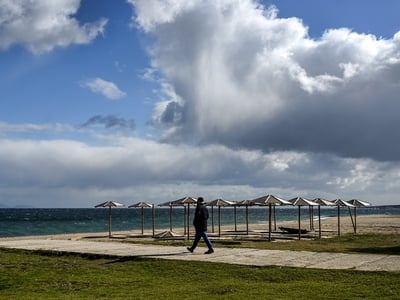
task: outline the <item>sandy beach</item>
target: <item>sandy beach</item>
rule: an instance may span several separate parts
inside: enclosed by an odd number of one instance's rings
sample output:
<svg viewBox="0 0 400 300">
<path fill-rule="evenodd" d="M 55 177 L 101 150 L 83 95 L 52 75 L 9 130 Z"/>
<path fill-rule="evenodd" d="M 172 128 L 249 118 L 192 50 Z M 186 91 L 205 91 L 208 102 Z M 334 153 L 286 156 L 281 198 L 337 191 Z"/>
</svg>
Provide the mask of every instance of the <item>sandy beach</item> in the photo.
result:
<svg viewBox="0 0 400 300">
<path fill-rule="evenodd" d="M 400 234 L 400 215 L 362 215 L 356 217 L 356 230 L 357 234 L 369 233 L 396 234 Z M 265 237 L 268 233 L 269 224 L 267 223 L 248 224 L 248 236 L 246 224 L 237 224 L 237 231 L 234 230 L 234 225 L 221 225 L 221 236 L 219 236 L 219 231 L 218 224 L 214 224 L 214 231 L 212 231 L 212 227 L 210 223 L 208 228 L 209 235 L 213 238 L 248 237 Z M 29 238 L 63 239 L 74 240 L 87 239 L 109 241 L 108 232 L 84 233 L 61 234 L 40 236 L 30 236 Z M 152 230 L 145 230 L 143 236 L 140 230 L 131 230 L 129 231 L 112 231 L 112 241 L 122 241 L 128 239 L 137 240 L 152 239 Z M 338 236 L 338 217 L 329 217 L 321 220 L 321 233 L 322 237 Z M 340 218 L 340 231 L 341 235 L 354 232 L 353 222 L 349 216 L 344 216 Z M 277 221 L 276 225 L 277 231 L 274 230 L 274 222 L 272 225 L 273 237 L 283 237 L 278 227 L 282 227 L 298 228 L 298 221 L 282 222 Z M 187 236 L 182 228 L 172 228 L 176 238 Z M 310 231 L 310 236 L 317 236 L 319 232 L 318 220 L 314 219 L 313 224 L 315 229 Z M 310 220 L 301 220 L 301 229 L 310 230 Z M 26 235 L 19 237 L 15 237 L 1 238 L 6 240 L 15 239 L 27 239 Z M 160 229 L 156 228 L 155 234 L 159 234 L 168 231 L 168 229 Z M 191 225 L 190 230 L 191 238 L 193 234 L 193 229 Z"/>
<path fill-rule="evenodd" d="M 362 215 L 352 219 L 348 216 L 344 216 L 339 219 L 336 217 L 330 217 L 321 219 L 321 235 L 324 237 L 337 236 L 340 229 L 341 235 L 355 232 L 354 226 L 357 234 L 371 233 L 394 234 L 400 234 L 400 215 Z M 319 224 L 318 219 L 314 219 L 311 223 L 309 220 L 302 220 L 300 228 L 310 231 L 311 234 L 317 235 L 319 232 Z M 249 224 L 249 231 L 254 233 L 261 232 L 268 232 L 269 225 L 266 223 L 264 224 Z M 298 221 L 281 222 L 277 221 L 276 226 L 278 233 L 279 231 L 279 227 L 286 227 L 298 229 Z M 221 226 L 221 232 L 232 230 L 232 226 Z M 246 231 L 246 226 L 244 223 L 237 226 L 239 231 Z M 272 232 L 275 228 L 274 223 L 272 223 Z M 216 226 L 214 231 L 219 231 Z M 311 229 L 313 225 L 314 230 Z"/>
<path fill-rule="evenodd" d="M 400 215 L 362 215 L 356 217 L 356 229 L 357 233 L 389 233 L 400 234 Z M 338 217 L 330 217 L 321 220 L 321 229 L 324 235 L 337 235 L 338 229 Z M 354 229 L 352 221 L 350 216 L 344 216 L 340 218 L 340 232 L 343 234 L 349 233 L 353 233 Z M 298 222 L 283 222 L 280 226 L 284 226 L 298 228 Z M 302 220 L 301 228 L 310 229 L 310 223 Z M 318 231 L 318 220 L 314 220 L 314 227 L 315 231 Z M 354 215 L 353 220 L 354 222 Z"/>
</svg>

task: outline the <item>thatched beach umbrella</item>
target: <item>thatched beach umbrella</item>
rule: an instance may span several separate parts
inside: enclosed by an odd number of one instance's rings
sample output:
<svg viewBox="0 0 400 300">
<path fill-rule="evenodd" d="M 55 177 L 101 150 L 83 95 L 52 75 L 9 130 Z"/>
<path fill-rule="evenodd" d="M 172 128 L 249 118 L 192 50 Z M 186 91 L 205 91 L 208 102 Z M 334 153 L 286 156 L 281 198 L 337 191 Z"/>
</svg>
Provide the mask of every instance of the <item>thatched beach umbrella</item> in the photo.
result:
<svg viewBox="0 0 400 300">
<path fill-rule="evenodd" d="M 313 201 L 318 204 L 318 212 L 319 218 L 318 216 L 319 228 L 319 238 L 321 238 L 321 206 L 335 206 L 335 204 L 331 201 L 324 199 L 320 198 L 317 198 L 313 199 Z"/>
<path fill-rule="evenodd" d="M 246 233 L 248 236 L 249 232 L 249 228 L 248 211 L 248 207 L 251 206 L 256 205 L 250 200 L 245 200 L 238 202 L 233 205 L 240 206 L 245 206 L 246 212 Z"/>
<path fill-rule="evenodd" d="M 125 205 L 123 204 L 118 202 L 112 201 L 108 201 L 101 203 L 95 206 L 95 208 L 102 207 L 108 207 L 109 209 L 109 238 L 111 238 L 111 231 L 112 217 L 111 208 L 114 207 L 121 207 Z"/>
<path fill-rule="evenodd" d="M 272 213 L 272 207 L 276 208 L 274 207 L 277 205 L 290 205 L 292 204 L 288 201 L 282 199 L 273 195 L 266 195 L 252 200 L 252 202 L 256 205 L 268 206 L 269 208 L 269 233 L 268 237 L 269 241 L 271 241 L 272 221 L 272 217 L 271 219 Z M 275 212 L 274 214 L 274 221 L 275 227 L 276 229 L 276 225 Z"/>
<path fill-rule="evenodd" d="M 189 218 L 190 204 L 192 204 L 197 203 L 197 199 L 190 197 L 185 197 L 176 200 L 165 202 L 158 205 L 161 206 L 169 206 L 170 210 L 169 217 L 170 215 L 170 230 L 172 233 L 172 208 L 175 207 L 183 206 L 185 210 L 184 211 L 184 234 L 188 233 L 188 239 L 189 237 Z M 186 212 L 186 206 L 188 210 L 187 214 Z"/>
<path fill-rule="evenodd" d="M 290 200 L 290 201 L 294 206 L 298 206 L 298 235 L 299 241 L 301 238 L 301 206 L 310 206 L 308 207 L 314 206 L 318 206 L 318 204 L 308 199 L 300 197 L 297 197 Z"/>
<path fill-rule="evenodd" d="M 226 200 L 222 199 L 219 198 L 207 203 L 206 205 L 209 206 L 213 207 L 216 206 L 218 207 L 218 219 L 219 237 L 221 234 L 221 207 L 224 207 L 233 205 L 233 202 L 231 201 Z M 213 209 L 212 211 L 212 220 L 213 218 Z M 214 225 L 212 231 L 213 233 L 214 231 Z M 213 223 L 212 224 L 213 226 Z"/>
<path fill-rule="evenodd" d="M 154 208 L 154 205 L 144 202 L 139 202 L 128 206 L 128 208 L 141 208 L 141 230 L 142 236 L 144 233 L 144 208 Z M 152 214 L 153 218 L 152 222 L 153 226 L 153 236 L 154 234 L 154 214 Z"/>
<path fill-rule="evenodd" d="M 157 205 L 160 206 L 168 206 L 169 208 L 169 220 L 170 228 L 170 232 L 172 232 L 172 209 L 174 205 L 173 201 L 169 201 L 167 202 L 162 203 Z"/>
<path fill-rule="evenodd" d="M 197 199 L 190 197 L 186 197 L 181 199 L 181 202 L 184 207 L 186 215 L 185 221 L 186 225 L 184 232 L 188 233 L 187 234 L 187 239 L 190 239 L 190 206 L 191 204 L 195 204 L 197 203 Z M 187 209 L 187 214 L 186 211 L 186 207 Z"/>
<path fill-rule="evenodd" d="M 371 204 L 365 201 L 364 201 L 357 199 L 352 199 L 347 202 L 353 205 L 354 205 L 354 232 L 356 235 L 357 231 L 357 210 L 356 212 L 357 207 L 366 207 L 371 206 Z"/>
<path fill-rule="evenodd" d="M 348 207 L 349 209 L 351 219 L 354 229 L 354 222 L 351 214 L 350 207 L 354 207 L 355 206 L 341 199 L 336 199 L 333 201 L 336 206 L 337 206 L 338 224 L 338 236 L 342 235 L 341 234 L 340 229 L 340 208 L 343 207 Z"/>
<path fill-rule="evenodd" d="M 237 232 L 237 210 L 238 202 L 236 201 L 232 201 L 231 207 L 232 206 L 233 206 L 234 212 L 234 231 Z"/>
</svg>

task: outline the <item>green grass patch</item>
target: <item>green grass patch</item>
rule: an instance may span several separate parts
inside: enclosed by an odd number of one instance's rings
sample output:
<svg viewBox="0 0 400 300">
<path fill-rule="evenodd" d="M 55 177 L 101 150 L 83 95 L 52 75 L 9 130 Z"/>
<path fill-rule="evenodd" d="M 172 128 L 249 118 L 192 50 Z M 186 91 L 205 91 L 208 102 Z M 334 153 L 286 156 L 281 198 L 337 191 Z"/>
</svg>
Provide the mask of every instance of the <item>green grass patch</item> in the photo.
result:
<svg viewBox="0 0 400 300">
<path fill-rule="evenodd" d="M 43 252 L 31 252 L 19 250 L 8 250 L 0 249 L 0 299 L 361 299 L 400 299 L 400 272 L 369 272 L 346 270 L 325 270 L 279 267 L 257 267 L 190 261 L 179 261 L 155 259 L 129 258 L 119 258 L 96 256 L 60 255 Z"/>
<path fill-rule="evenodd" d="M 120 258 L 97 255 L 85 255 L 63 254 L 45 251 L 29 251 L 0 249 L 0 299 L 186 299 L 362 299 L 400 299 L 400 272 L 369 272 L 349 270 L 326 270 L 280 267 L 257 267 L 188 261 L 181 261 L 135 258 Z M 318 240 L 295 240 L 290 242 L 258 240 L 213 240 L 215 247 L 248 247 L 262 249 L 273 249 L 303 251 L 389 254 L 400 255 L 400 236 L 393 234 L 369 234 L 355 235 L 349 234 L 344 236 Z M 151 243 L 186 247 L 192 241 L 165 241 L 159 240 Z"/>
</svg>

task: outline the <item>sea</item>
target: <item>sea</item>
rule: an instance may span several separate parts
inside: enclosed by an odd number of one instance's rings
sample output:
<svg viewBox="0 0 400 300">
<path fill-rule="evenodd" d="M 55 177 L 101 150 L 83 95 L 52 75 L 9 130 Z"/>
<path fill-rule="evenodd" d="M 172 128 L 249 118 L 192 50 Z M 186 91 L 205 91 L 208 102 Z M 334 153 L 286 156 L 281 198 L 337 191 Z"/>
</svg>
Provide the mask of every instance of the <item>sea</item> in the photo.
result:
<svg viewBox="0 0 400 300">
<path fill-rule="evenodd" d="M 0 208 L 0 237 L 9 237 L 62 234 L 108 232 L 109 228 L 109 208 Z M 154 207 L 154 213 L 152 208 L 111 208 L 112 231 L 139 231 L 143 228 L 144 232 L 152 233 L 153 225 L 156 232 L 161 232 L 165 230 L 183 229 L 188 216 L 183 207 L 175 207 L 171 209 L 167 207 Z M 267 228 L 269 214 L 268 207 L 238 207 L 234 209 L 230 207 L 221 207 L 219 211 L 218 207 L 209 207 L 210 218 L 208 223 L 210 232 L 210 227 L 218 226 L 220 221 L 221 225 L 242 227 L 248 224 L 265 224 Z M 400 204 L 391 206 L 375 206 L 356 209 L 357 216 L 378 214 L 393 215 L 400 215 Z M 274 218 L 277 222 L 298 220 L 298 207 L 276 206 Z M 337 207 L 321 207 L 321 218 L 337 216 L 338 211 Z M 340 211 L 340 216 L 345 217 L 354 214 L 354 209 L 343 207 Z M 310 211 L 308 207 L 303 207 L 300 214 L 302 220 L 308 220 L 310 216 Z M 191 225 L 194 213 L 194 206 L 189 213 L 189 221 Z M 315 207 L 311 216 L 318 217 L 318 211 Z"/>
</svg>

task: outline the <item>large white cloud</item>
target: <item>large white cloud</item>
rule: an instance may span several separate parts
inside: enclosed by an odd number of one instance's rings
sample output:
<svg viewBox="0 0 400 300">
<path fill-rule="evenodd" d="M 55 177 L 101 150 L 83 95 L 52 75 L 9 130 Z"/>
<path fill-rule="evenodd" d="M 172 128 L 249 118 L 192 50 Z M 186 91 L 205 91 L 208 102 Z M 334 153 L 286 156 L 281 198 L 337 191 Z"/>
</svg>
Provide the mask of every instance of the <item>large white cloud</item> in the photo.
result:
<svg viewBox="0 0 400 300">
<path fill-rule="evenodd" d="M 400 90 L 400 33 L 395 34 L 392 39 L 380 39 L 371 34 L 357 33 L 345 28 L 329 29 L 318 39 L 309 38 L 307 25 L 297 18 L 279 18 L 278 11 L 275 7 L 267 8 L 252 0 L 226 0 L 184 1 L 132 0 L 136 14 L 135 23 L 155 39 L 150 52 L 153 66 L 160 71 L 181 101 L 172 100 L 157 107 L 155 119 L 168 130 L 167 140 L 196 140 L 203 143 L 222 143 L 226 145 L 266 151 L 277 150 L 287 150 L 337 154 L 343 157 L 368 157 L 378 160 L 399 160 L 400 140 L 393 137 L 393 129 L 400 126 L 400 120 L 396 113 L 400 108 L 398 97 Z"/>
<path fill-rule="evenodd" d="M 266 154 L 259 151 L 232 150 L 223 146 L 213 145 L 198 147 L 162 144 L 135 138 L 113 138 L 101 146 L 68 140 L 16 140 L 4 139 L 0 140 L 0 203 L 12 199 L 12 205 L 29 204 L 39 207 L 85 207 L 93 205 L 103 200 L 116 199 L 124 202 L 147 201 L 158 203 L 186 195 L 203 195 L 209 199 L 220 197 L 236 200 L 254 198 L 267 193 L 277 194 L 285 198 L 291 198 L 297 196 L 337 198 L 361 198 L 376 204 L 394 203 L 391 197 L 399 192 L 399 164 L 376 162 L 366 159 L 340 159 L 325 155 L 316 155 L 294 152 L 274 152 Z"/>
<path fill-rule="evenodd" d="M 24 46 L 34 53 L 38 54 L 50 51 L 56 47 L 65 47 L 71 44 L 86 44 L 91 42 L 94 38 L 103 33 L 107 20 L 101 19 L 93 23 L 88 23 L 81 25 L 74 16 L 79 8 L 81 0 L 34 0 L 30 1 L 22 0 L 0 0 L 0 49 L 6 49 L 13 45 L 20 44 Z"/>
</svg>

